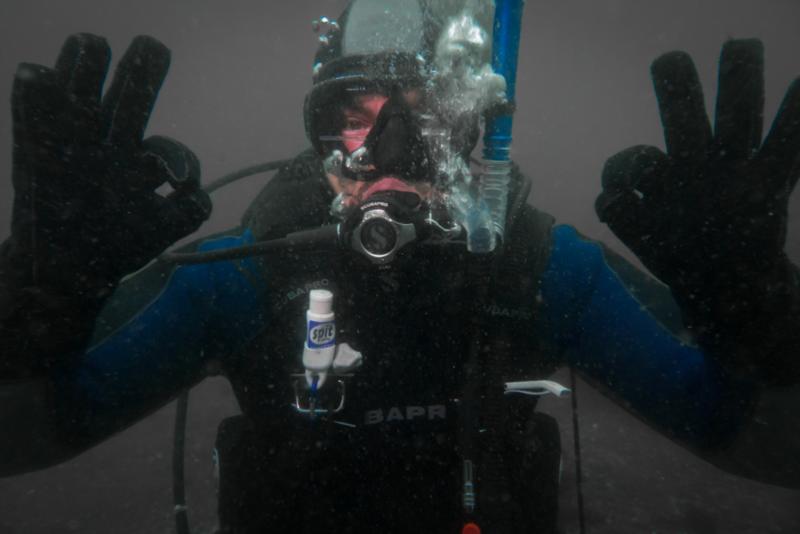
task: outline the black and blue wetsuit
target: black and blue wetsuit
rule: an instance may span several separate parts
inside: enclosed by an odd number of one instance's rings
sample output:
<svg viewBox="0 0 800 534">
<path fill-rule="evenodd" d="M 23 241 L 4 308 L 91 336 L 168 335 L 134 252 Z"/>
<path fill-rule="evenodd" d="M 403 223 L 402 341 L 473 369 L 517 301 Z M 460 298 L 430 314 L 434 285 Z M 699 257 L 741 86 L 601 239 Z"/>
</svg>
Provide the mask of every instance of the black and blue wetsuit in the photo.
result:
<svg viewBox="0 0 800 534">
<path fill-rule="evenodd" d="M 484 316 L 488 338 L 504 337 L 510 359 L 508 379 L 544 378 L 564 364 L 573 365 L 642 418 L 690 446 L 711 447 L 727 440 L 742 422 L 750 402 L 750 389 L 726 374 L 719 365 L 679 333 L 679 314 L 665 288 L 568 226 L 552 226 L 550 218 L 528 208 L 508 239 L 516 240 L 503 281 L 487 302 L 470 301 L 469 256 L 458 248 L 417 248 L 387 269 L 377 270 L 344 252 L 282 252 L 266 257 L 169 268 L 157 263 L 124 283 L 97 323 L 96 341 L 75 364 L 58 369 L 54 375 L 57 410 L 64 438 L 78 448 L 98 440 L 140 418 L 201 379 L 209 362 L 217 361 L 232 384 L 245 418 L 222 426 L 220 444 L 222 461 L 221 520 L 234 532 L 307 527 L 309 531 L 329 523 L 341 531 L 409 524 L 409 529 L 454 528 L 459 520 L 458 406 L 473 316 Z M 346 408 L 330 422 L 311 422 L 290 407 L 304 334 L 308 291 L 317 287 L 334 291 L 340 341 L 347 341 L 365 355 L 365 364 L 347 384 Z M 244 229 L 203 241 L 196 249 L 206 251 L 237 246 L 324 222 L 329 201 L 320 175 L 288 170 L 269 184 L 246 218 Z M 532 464 L 549 475 L 522 474 L 537 488 L 520 488 L 521 497 L 547 494 L 537 511 L 541 528 L 554 521 L 553 460 Z M 534 439 L 548 424 L 531 416 L 532 406 L 522 414 L 522 441 Z M 509 465 L 525 465 L 523 444 L 509 460 Z M 300 192 L 311 205 L 285 198 Z"/>
<path fill-rule="evenodd" d="M 379 531 L 442 531 L 459 525 L 461 464 L 458 455 L 459 403 L 474 316 L 482 316 L 487 338 L 498 337 L 509 356 L 508 379 L 541 379 L 564 365 L 572 365 L 641 418 L 691 447 L 715 447 L 731 437 L 745 418 L 753 389 L 731 376 L 679 331 L 680 317 L 666 287 L 650 279 L 602 247 L 527 206 L 517 227 L 509 231 L 512 255 L 489 301 L 470 301 L 469 255 L 461 249 L 417 247 L 386 269 L 377 270 L 342 251 L 297 252 L 285 251 L 265 257 L 170 268 L 158 262 L 124 282 L 98 321 L 94 342 L 84 355 L 53 371 L 55 403 L 62 439 L 78 450 L 140 419 L 204 377 L 209 362 L 218 362 L 233 386 L 244 416 L 221 427 L 221 520 L 229 532 L 306 531 L 335 526 L 337 532 Z M 365 363 L 346 383 L 346 408 L 332 418 L 314 421 L 293 411 L 293 373 L 299 372 L 308 290 L 326 287 L 334 292 L 339 341 L 346 341 L 364 354 Z M 203 241 L 196 250 L 207 251 L 240 245 L 326 222 L 330 198 L 321 175 L 300 161 L 272 181 L 246 218 L 243 229 Z M 508 437 L 508 463 L 520 472 L 513 485 L 521 501 L 545 493 L 540 507 L 524 505 L 541 520 L 521 518 L 529 524 L 549 529 L 555 519 L 552 485 L 558 469 L 557 456 L 536 463 L 525 444 L 548 433 L 549 423 L 533 416 L 533 404 L 527 404 Z M 285 198 L 302 193 L 303 202 Z"/>
</svg>

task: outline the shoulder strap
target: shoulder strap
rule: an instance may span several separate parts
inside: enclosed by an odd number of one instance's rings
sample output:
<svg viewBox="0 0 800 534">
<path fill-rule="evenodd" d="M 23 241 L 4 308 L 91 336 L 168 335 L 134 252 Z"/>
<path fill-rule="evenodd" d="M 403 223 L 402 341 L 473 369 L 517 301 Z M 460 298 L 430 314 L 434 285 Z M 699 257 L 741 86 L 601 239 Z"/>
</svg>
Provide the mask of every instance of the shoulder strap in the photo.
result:
<svg viewBox="0 0 800 534">
<path fill-rule="evenodd" d="M 470 520 L 475 518 L 488 520 L 496 528 L 510 528 L 521 512 L 514 500 L 503 500 L 511 490 L 508 472 L 515 467 L 506 465 L 504 454 L 505 433 L 509 422 L 508 406 L 503 397 L 503 381 L 507 379 L 511 368 L 514 349 L 513 339 L 519 332 L 508 332 L 487 314 L 479 313 L 473 320 L 471 327 L 473 334 L 465 374 L 461 431 L 461 446 L 464 457 L 464 473 L 471 473 L 475 464 L 475 480 L 464 480 L 465 519 Z M 538 288 L 535 286 L 526 291 L 520 289 L 537 283 L 546 267 L 551 246 L 550 236 L 554 218 L 528 205 L 525 198 L 528 190 L 518 169 L 514 168 L 512 197 L 514 201 L 509 217 L 503 250 L 492 258 L 474 258 L 470 263 L 470 275 L 475 287 L 472 296 L 477 306 L 472 309 L 485 310 L 491 299 L 501 296 L 513 302 L 533 297 Z M 477 492 L 478 509 L 471 509 L 466 503 L 477 500 L 469 492 L 473 487 Z"/>
<path fill-rule="evenodd" d="M 523 175 L 517 165 L 513 163 L 511 173 L 512 190 L 510 195 L 511 207 L 509 211 L 503 253 L 497 264 L 499 268 L 498 274 L 501 287 L 513 284 L 518 276 L 525 276 L 537 281 L 547 266 L 551 247 L 551 233 L 555 218 L 538 210 L 528 203 L 527 197 L 531 189 L 530 178 Z"/>
</svg>

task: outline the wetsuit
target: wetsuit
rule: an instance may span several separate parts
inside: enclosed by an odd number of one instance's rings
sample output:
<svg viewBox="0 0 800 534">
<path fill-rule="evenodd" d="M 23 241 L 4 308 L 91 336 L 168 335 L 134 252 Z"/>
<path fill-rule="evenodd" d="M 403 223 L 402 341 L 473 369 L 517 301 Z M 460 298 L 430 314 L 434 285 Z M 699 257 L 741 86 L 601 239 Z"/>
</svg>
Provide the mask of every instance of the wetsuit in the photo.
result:
<svg viewBox="0 0 800 534">
<path fill-rule="evenodd" d="M 139 419 L 205 376 L 208 363 L 217 361 L 232 384 L 244 416 L 222 424 L 218 444 L 221 461 L 220 521 L 231 532 L 291 531 L 309 533 L 325 526 L 336 531 L 452 531 L 461 521 L 461 464 L 459 453 L 464 421 L 460 414 L 466 360 L 476 339 L 491 340 L 486 350 L 503 353 L 503 379 L 542 379 L 567 362 L 574 365 L 640 416 L 673 437 L 697 447 L 716 446 L 734 434 L 750 403 L 750 389 L 730 376 L 667 325 L 680 322 L 667 290 L 566 226 L 552 226 L 552 219 L 527 206 L 508 234 L 509 252 L 484 299 L 475 298 L 474 259 L 459 247 L 413 247 L 386 270 L 377 270 L 346 251 L 324 250 L 312 253 L 286 251 L 267 257 L 172 268 L 158 262 L 123 283 L 98 320 L 92 348 L 53 373 L 60 438 L 67 448 L 82 449 Z M 479 421 L 505 445 L 503 462 L 513 467 L 505 483 L 511 494 L 491 496 L 495 502 L 509 501 L 517 531 L 554 527 L 558 460 L 557 430 L 549 419 L 533 415 L 534 403 L 513 401 L 502 421 Z M 364 353 L 365 364 L 346 380 L 346 408 L 334 417 L 313 420 L 292 410 L 294 373 L 299 371 L 308 290 L 318 287 L 334 290 L 338 337 Z M 208 250 L 234 246 L 330 222 L 330 194 L 316 159 L 306 153 L 269 183 L 244 218 L 242 229 L 204 241 L 196 248 Z M 498 516 L 489 511 L 485 517 L 490 525 Z"/>
</svg>

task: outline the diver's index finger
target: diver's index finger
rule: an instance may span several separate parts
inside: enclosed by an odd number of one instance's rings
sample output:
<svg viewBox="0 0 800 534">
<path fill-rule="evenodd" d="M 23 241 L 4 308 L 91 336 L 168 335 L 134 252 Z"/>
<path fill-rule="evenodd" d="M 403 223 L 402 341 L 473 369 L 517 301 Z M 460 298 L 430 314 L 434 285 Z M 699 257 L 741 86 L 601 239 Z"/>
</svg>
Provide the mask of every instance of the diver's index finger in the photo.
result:
<svg viewBox="0 0 800 534">
<path fill-rule="evenodd" d="M 656 59 L 651 66 L 651 72 L 663 126 L 667 151 L 670 157 L 681 160 L 693 159 L 705 153 L 711 138 L 711 130 L 704 103 L 702 89 L 695 67 L 690 57 L 685 52 L 670 52 Z"/>
<path fill-rule="evenodd" d="M 110 48 L 104 38 L 91 34 L 83 33 L 70 36 L 64 43 L 56 63 L 55 70 L 59 79 L 69 94 L 73 95 L 77 103 L 96 106 L 100 104 L 103 85 L 107 72 L 111 56 Z"/>
<path fill-rule="evenodd" d="M 728 40 L 724 45 L 720 56 L 719 71 L 719 84 L 715 116 L 715 138 L 720 150 L 724 150 L 728 157 L 737 158 L 748 158 L 759 148 L 762 134 L 764 99 L 764 56 L 763 45 L 759 39 Z"/>
<path fill-rule="evenodd" d="M 132 144 L 141 142 L 158 93 L 169 68 L 170 52 L 168 48 L 154 38 L 146 36 L 139 36 L 134 40 L 117 67 L 112 84 L 102 102 L 103 117 L 105 129 L 105 140 L 113 144 Z"/>
</svg>

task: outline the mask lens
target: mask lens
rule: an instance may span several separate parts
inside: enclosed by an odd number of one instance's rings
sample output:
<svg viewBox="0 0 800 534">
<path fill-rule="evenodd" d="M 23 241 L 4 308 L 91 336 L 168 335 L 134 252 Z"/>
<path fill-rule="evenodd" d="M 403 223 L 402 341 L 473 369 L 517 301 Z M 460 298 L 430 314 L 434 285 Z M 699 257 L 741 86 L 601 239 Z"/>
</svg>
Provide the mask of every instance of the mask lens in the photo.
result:
<svg viewBox="0 0 800 534">
<path fill-rule="evenodd" d="M 381 93 L 358 94 L 352 99 L 349 105 L 345 105 L 340 112 L 343 116 L 341 134 L 342 142 L 347 153 L 351 154 L 363 145 L 374 126 L 381 109 L 389 98 Z"/>
</svg>

